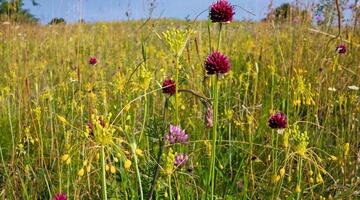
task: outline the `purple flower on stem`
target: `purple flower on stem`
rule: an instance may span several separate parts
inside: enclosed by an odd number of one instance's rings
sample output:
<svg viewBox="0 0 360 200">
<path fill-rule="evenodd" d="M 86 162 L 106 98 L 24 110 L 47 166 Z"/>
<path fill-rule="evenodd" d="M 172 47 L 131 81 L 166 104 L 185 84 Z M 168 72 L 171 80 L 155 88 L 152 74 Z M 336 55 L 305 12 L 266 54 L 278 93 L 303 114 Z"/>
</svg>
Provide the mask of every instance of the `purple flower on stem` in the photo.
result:
<svg viewBox="0 0 360 200">
<path fill-rule="evenodd" d="M 297 24 L 299 22 L 299 18 L 297 17 L 296 16 L 293 20 L 293 22 Z"/>
<path fill-rule="evenodd" d="M 224 23 L 230 23 L 233 19 L 234 14 L 235 14 L 234 10 L 234 6 L 233 6 L 226 0 L 219 0 L 211 5 L 210 11 L 209 14 L 211 21 L 215 23 L 217 22 Z"/>
<path fill-rule="evenodd" d="M 58 193 L 57 195 L 52 198 L 52 200 L 68 200 L 67 195 L 65 194 Z"/>
<path fill-rule="evenodd" d="M 347 50 L 345 45 L 343 44 L 341 44 L 337 46 L 336 51 L 340 54 L 345 54 Z"/>
<path fill-rule="evenodd" d="M 185 130 L 181 130 L 180 126 L 175 126 L 170 124 L 170 133 L 164 135 L 164 138 L 169 141 L 170 144 L 179 143 L 188 144 L 188 134 L 186 134 Z"/>
<path fill-rule="evenodd" d="M 286 115 L 283 113 L 279 112 L 275 114 L 270 117 L 268 121 L 269 125 L 270 128 L 275 129 L 281 130 L 285 129 L 287 124 L 286 119 Z M 278 132 L 281 133 L 281 131 Z"/>
<path fill-rule="evenodd" d="M 207 74 L 211 75 L 212 74 L 226 74 L 231 69 L 231 65 L 229 60 L 228 57 L 217 51 L 214 52 L 208 56 L 205 62 L 205 68 L 207 72 Z"/>
<path fill-rule="evenodd" d="M 163 81 L 162 87 L 163 93 L 170 94 L 168 95 L 173 95 L 176 91 L 176 84 L 173 80 L 169 79 L 167 79 Z"/>
<path fill-rule="evenodd" d="M 316 22 L 320 23 L 319 22 L 323 19 L 322 18 L 320 15 L 316 15 L 315 18 Z"/>
<path fill-rule="evenodd" d="M 175 157 L 174 164 L 175 166 L 180 168 L 181 167 L 185 165 L 189 158 L 188 155 L 182 153 L 178 153 Z"/>
<path fill-rule="evenodd" d="M 96 57 L 92 56 L 91 58 L 90 56 L 89 63 L 90 65 L 94 65 L 97 64 L 97 60 Z"/>
</svg>

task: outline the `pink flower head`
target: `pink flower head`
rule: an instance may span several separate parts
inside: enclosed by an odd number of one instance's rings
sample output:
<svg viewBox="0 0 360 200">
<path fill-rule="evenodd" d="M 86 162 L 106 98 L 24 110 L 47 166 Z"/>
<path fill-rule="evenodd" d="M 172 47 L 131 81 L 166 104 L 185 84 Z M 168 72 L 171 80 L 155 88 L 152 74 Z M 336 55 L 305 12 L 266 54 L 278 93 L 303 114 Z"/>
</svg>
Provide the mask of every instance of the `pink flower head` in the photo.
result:
<svg viewBox="0 0 360 200">
<path fill-rule="evenodd" d="M 275 114 L 270 117 L 268 121 L 269 125 L 272 129 L 285 129 L 287 124 L 286 119 L 286 115 L 283 113 L 279 112 Z"/>
<path fill-rule="evenodd" d="M 347 50 L 346 46 L 343 44 L 341 44 L 337 46 L 336 51 L 340 54 L 345 54 Z"/>
<path fill-rule="evenodd" d="M 293 20 L 294 23 L 299 23 L 299 18 L 297 17 L 296 16 Z"/>
<path fill-rule="evenodd" d="M 229 59 L 224 55 L 217 51 L 214 52 L 208 56 L 205 62 L 205 68 L 207 72 L 207 74 L 225 74 L 230 70 L 231 66 Z"/>
<path fill-rule="evenodd" d="M 226 0 L 218 0 L 218 1 L 212 4 L 209 13 L 211 21 L 215 23 L 217 22 L 224 23 L 230 23 L 233 19 L 234 14 L 235 14 L 234 10 L 234 6 L 233 6 Z"/>
<path fill-rule="evenodd" d="M 174 165 L 177 167 L 181 167 L 185 165 L 189 158 L 188 155 L 182 153 L 178 153 L 175 157 Z"/>
<path fill-rule="evenodd" d="M 163 81 L 162 87 L 163 93 L 169 94 L 172 95 L 176 92 L 176 84 L 173 80 L 169 79 L 167 79 Z"/>
<path fill-rule="evenodd" d="M 92 56 L 91 58 L 90 56 L 89 63 L 90 65 L 94 65 L 97 64 L 97 60 L 96 57 Z"/>
<path fill-rule="evenodd" d="M 320 15 L 316 15 L 315 18 L 316 21 L 319 22 L 323 19 L 322 18 Z"/>
<path fill-rule="evenodd" d="M 52 200 L 68 200 L 67 195 L 65 194 L 58 193 L 57 195 L 52 198 Z"/>
<path fill-rule="evenodd" d="M 181 126 L 175 126 L 170 124 L 170 132 L 169 134 L 165 134 L 164 137 L 170 144 L 179 143 L 188 144 L 188 134 L 186 134 L 185 130 L 183 130 L 179 127 Z"/>
</svg>

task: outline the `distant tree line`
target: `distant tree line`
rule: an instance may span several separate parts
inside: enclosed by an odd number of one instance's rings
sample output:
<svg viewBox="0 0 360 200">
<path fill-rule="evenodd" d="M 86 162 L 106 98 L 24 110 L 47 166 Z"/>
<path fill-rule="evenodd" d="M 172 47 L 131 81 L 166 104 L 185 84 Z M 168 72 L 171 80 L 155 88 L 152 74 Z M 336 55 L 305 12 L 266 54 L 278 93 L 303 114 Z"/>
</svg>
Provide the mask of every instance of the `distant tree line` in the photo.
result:
<svg viewBox="0 0 360 200">
<path fill-rule="evenodd" d="M 263 20 L 264 21 L 273 20 L 277 22 L 282 22 L 295 19 L 300 19 L 303 21 L 311 21 L 312 15 L 317 16 L 321 16 L 322 21 L 330 25 L 334 23 L 337 19 L 337 15 L 338 15 L 336 7 L 336 0 L 320 0 L 316 3 L 313 3 L 312 8 L 312 12 L 299 6 L 295 3 L 284 3 L 277 7 L 271 10 Z M 341 10 L 344 11 L 348 6 L 349 0 L 339 0 L 339 5 Z M 355 1 L 358 2 L 358 0 Z"/>
<path fill-rule="evenodd" d="M 23 8 L 24 2 L 23 4 L 23 0 L 0 0 L 0 20 L 3 21 L 12 21 L 22 23 L 37 23 L 39 20 L 30 13 L 29 10 Z M 33 5 L 38 5 L 36 1 L 32 0 Z"/>
</svg>

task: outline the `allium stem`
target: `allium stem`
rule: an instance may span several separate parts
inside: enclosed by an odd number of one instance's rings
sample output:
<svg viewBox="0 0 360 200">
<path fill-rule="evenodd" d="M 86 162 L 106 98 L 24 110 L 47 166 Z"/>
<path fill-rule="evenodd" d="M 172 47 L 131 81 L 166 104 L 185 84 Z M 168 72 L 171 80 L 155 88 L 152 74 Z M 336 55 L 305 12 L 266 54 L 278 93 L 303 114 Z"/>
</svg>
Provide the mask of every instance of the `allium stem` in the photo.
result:
<svg viewBox="0 0 360 200">
<path fill-rule="evenodd" d="M 138 162 L 138 158 L 136 152 L 135 153 L 136 148 L 137 148 L 135 143 L 133 143 L 132 146 L 132 152 L 134 157 L 135 163 L 136 172 L 139 186 L 140 193 L 140 197 L 142 197 L 139 199 L 143 200 L 144 198 L 142 186 L 141 176 L 140 174 Z"/>
<path fill-rule="evenodd" d="M 107 200 L 107 196 L 106 181 L 106 169 L 105 164 L 106 166 L 105 159 L 105 152 L 104 148 L 105 149 L 104 145 L 101 145 L 101 162 L 102 178 L 102 198 L 103 200 Z"/>
<path fill-rule="evenodd" d="M 175 58 L 176 77 L 175 78 L 175 103 L 176 119 L 176 124 L 179 125 L 179 114 L 178 109 L 179 107 L 178 103 L 179 105 L 179 93 L 178 89 L 179 85 L 179 65 L 178 67 L 179 59 L 177 55 Z"/>
<path fill-rule="evenodd" d="M 301 195 L 302 191 L 301 187 L 302 175 L 302 163 L 303 161 L 301 156 L 299 156 L 298 169 L 298 183 L 297 183 L 300 188 L 300 190 L 297 194 L 297 200 L 301 199 Z"/>
<path fill-rule="evenodd" d="M 211 199 L 214 199 L 215 185 L 215 171 L 216 151 L 217 133 L 218 113 L 218 78 L 217 74 L 214 78 L 214 83 L 213 87 L 214 91 L 213 90 L 214 96 L 213 115 L 213 128 L 212 145 L 211 164 L 210 168 L 210 172 L 211 182 L 210 181 L 211 189 Z"/>
<path fill-rule="evenodd" d="M 219 23 L 219 33 L 218 38 L 217 51 L 221 50 L 220 49 L 221 39 L 222 33 L 222 29 L 223 23 Z"/>
</svg>

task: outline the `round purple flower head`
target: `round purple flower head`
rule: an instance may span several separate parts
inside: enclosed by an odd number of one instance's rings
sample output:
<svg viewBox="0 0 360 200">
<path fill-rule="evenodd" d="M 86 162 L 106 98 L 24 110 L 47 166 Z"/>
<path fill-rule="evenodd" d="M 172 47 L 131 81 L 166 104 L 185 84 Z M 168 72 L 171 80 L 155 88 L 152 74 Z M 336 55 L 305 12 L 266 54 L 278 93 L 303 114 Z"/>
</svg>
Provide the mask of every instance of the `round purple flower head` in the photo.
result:
<svg viewBox="0 0 360 200">
<path fill-rule="evenodd" d="M 224 74 L 228 72 L 231 69 L 231 65 L 229 59 L 224 55 L 217 51 L 214 52 L 208 56 L 205 62 L 205 68 L 207 72 L 207 74 Z"/>
<path fill-rule="evenodd" d="M 316 22 L 320 22 L 322 19 L 323 18 L 319 15 L 316 15 L 315 18 Z"/>
<path fill-rule="evenodd" d="M 178 153 L 175 157 L 174 164 L 175 166 L 180 167 L 184 166 L 188 160 L 189 159 L 188 155 L 182 153 Z"/>
<path fill-rule="evenodd" d="M 347 50 L 345 45 L 343 44 L 341 44 L 337 46 L 336 51 L 340 54 L 345 54 Z"/>
<path fill-rule="evenodd" d="M 90 65 L 94 65 L 97 64 L 97 60 L 96 57 L 92 56 L 91 58 L 90 56 L 89 63 Z"/>
<path fill-rule="evenodd" d="M 179 143 L 188 144 L 188 134 L 186 134 L 185 130 L 181 130 L 180 126 L 175 126 L 170 124 L 170 133 L 164 135 L 164 138 L 169 141 L 170 144 Z"/>
<path fill-rule="evenodd" d="M 163 93 L 169 94 L 172 95 L 176 92 L 176 84 L 173 80 L 169 79 L 167 79 L 163 81 L 162 87 Z"/>
<path fill-rule="evenodd" d="M 67 195 L 65 194 L 58 193 L 57 195 L 52 198 L 52 200 L 68 200 Z"/>
<path fill-rule="evenodd" d="M 273 129 L 285 129 L 287 124 L 286 119 L 286 115 L 283 113 L 278 112 L 278 113 L 275 114 L 270 117 L 268 121 L 269 123 L 269 127 L 271 127 Z"/>
<path fill-rule="evenodd" d="M 234 14 L 235 14 L 234 10 L 234 6 L 233 6 L 226 0 L 218 0 L 218 1 L 212 4 L 210 10 L 209 15 L 212 22 L 217 23 L 215 22 L 226 23 L 230 23 L 233 19 Z"/>
<path fill-rule="evenodd" d="M 298 17 L 295 17 L 293 20 L 293 22 L 297 24 L 298 22 L 299 24 L 299 20 L 300 21 Z"/>
</svg>

